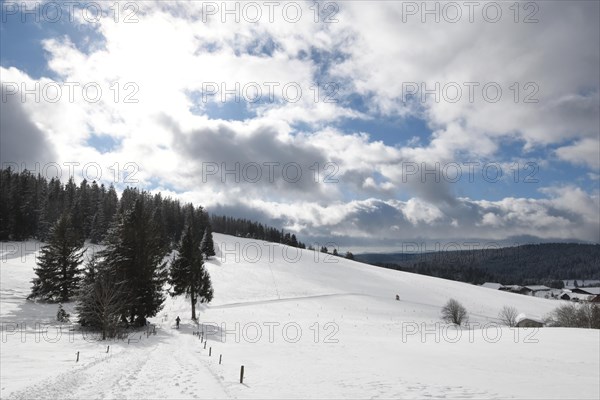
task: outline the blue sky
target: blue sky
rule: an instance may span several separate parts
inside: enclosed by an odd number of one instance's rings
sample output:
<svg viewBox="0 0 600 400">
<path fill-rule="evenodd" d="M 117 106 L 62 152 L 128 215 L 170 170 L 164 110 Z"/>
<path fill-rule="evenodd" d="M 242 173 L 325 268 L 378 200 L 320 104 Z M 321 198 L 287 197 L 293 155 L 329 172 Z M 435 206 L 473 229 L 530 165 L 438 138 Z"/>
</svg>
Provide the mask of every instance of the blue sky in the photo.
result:
<svg viewBox="0 0 600 400">
<path fill-rule="evenodd" d="M 3 92 L 9 97 L 3 106 L 25 116 L 19 120 L 2 115 L 2 162 L 96 162 L 105 169 L 104 177 L 111 177 L 110 166 L 134 163 L 139 170 L 139 186 L 198 203 L 218 212 L 254 216 L 266 222 L 276 222 L 304 237 L 332 237 L 351 246 L 418 237 L 434 239 L 530 237 L 599 241 L 599 66 L 598 3 L 571 1 L 568 9 L 546 2 L 541 4 L 542 16 L 537 24 L 516 24 L 508 17 L 493 25 L 481 18 L 451 24 L 423 22 L 418 17 L 401 24 L 401 2 L 341 2 L 336 24 L 314 21 L 310 2 L 302 2 L 303 17 L 293 24 L 276 13 L 274 20 L 223 22 L 221 13 L 204 18 L 201 2 L 184 3 L 135 2 L 135 10 L 122 3 L 118 22 L 107 5 L 102 18 L 91 24 L 76 7 L 71 21 L 65 7 L 59 22 L 35 21 L 30 14 L 23 23 L 20 3 L 3 2 L 0 44 Z M 74 101 L 21 101 L 20 92 L 25 86 L 76 83 Z M 430 88 L 460 86 L 463 96 L 454 102 L 446 92 L 437 92 L 441 99 L 408 92 L 416 87 Z M 251 103 L 220 92 L 234 87 L 262 89 L 260 101 Z M 454 171 L 460 165 L 461 179 L 414 174 L 414 166 Z M 503 95 L 498 102 L 488 101 L 481 89 L 488 83 L 500 87 Z M 80 88 L 87 84 L 103 88 L 100 101 L 90 102 Z M 234 168 L 240 164 L 241 182 L 223 179 L 220 168 Z M 262 178 L 255 182 L 245 180 L 243 174 L 255 165 L 262 166 Z M 290 163 L 299 166 L 303 175 L 292 183 L 283 168 Z M 535 103 L 524 103 L 531 81 L 536 85 Z M 496 181 L 481 175 L 499 170 L 503 173 Z M 474 100 L 467 99 L 467 84 L 475 84 Z M 206 176 L 209 163 L 219 166 L 219 172 Z M 209 83 L 220 90 L 202 96 Z M 520 89 L 518 101 L 513 101 L 515 83 Z M 302 95 L 289 102 L 297 87 Z M 266 164 L 275 168 L 270 181 Z M 335 176 L 337 183 L 324 181 L 325 176 Z M 475 165 L 471 181 L 468 165 Z M 134 23 L 124 23 L 126 14 Z"/>
</svg>

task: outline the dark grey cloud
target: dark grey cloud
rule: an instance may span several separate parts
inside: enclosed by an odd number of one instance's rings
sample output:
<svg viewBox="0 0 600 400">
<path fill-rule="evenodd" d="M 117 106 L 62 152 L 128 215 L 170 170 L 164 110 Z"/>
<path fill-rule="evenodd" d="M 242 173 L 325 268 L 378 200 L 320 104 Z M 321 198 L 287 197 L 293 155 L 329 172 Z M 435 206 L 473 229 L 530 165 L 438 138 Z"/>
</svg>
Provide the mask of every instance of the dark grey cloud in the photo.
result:
<svg viewBox="0 0 600 400">
<path fill-rule="evenodd" d="M 11 95 L 7 93 L 5 99 L 5 85 L 1 85 L 0 93 L 1 97 L 0 112 L 0 165 L 6 166 L 10 163 L 17 163 L 20 169 L 22 164 L 31 170 L 35 169 L 36 162 L 42 166 L 50 162 L 57 162 L 56 154 L 53 146 L 46 137 L 44 133 L 35 125 L 28 115 L 21 102 L 21 98 L 20 94 Z"/>
<path fill-rule="evenodd" d="M 315 165 L 322 169 L 328 161 L 327 156 L 322 150 L 305 141 L 282 141 L 273 127 L 265 125 L 247 133 L 237 132 L 224 123 L 215 128 L 202 128 L 187 132 L 183 132 L 175 121 L 164 116 L 160 121 L 174 133 L 173 147 L 188 163 L 189 169 L 185 172 L 198 184 L 209 184 L 216 188 L 223 186 L 231 188 L 242 188 L 247 193 L 260 192 L 263 199 L 276 200 L 307 198 L 324 194 L 321 184 L 323 176 L 315 177 Z M 226 172 L 236 170 L 240 180 L 236 181 L 236 174 Z"/>
</svg>

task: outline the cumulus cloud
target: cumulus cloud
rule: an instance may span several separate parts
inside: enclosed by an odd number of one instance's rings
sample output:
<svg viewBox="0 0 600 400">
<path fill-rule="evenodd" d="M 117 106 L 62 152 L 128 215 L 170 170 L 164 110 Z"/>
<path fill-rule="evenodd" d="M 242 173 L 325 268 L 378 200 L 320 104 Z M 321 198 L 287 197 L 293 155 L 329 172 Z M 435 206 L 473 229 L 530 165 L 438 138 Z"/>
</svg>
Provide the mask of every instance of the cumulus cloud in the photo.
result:
<svg viewBox="0 0 600 400">
<path fill-rule="evenodd" d="M 39 158 L 43 148 L 55 148 L 58 160 L 100 163 L 105 179 L 112 177 L 115 165 L 135 164 L 137 184 L 207 206 L 210 211 L 258 219 L 315 238 L 335 237 L 346 243 L 386 243 L 418 237 L 443 238 L 479 237 L 497 239 L 519 235 L 598 241 L 598 193 L 591 188 L 553 185 L 530 198 L 513 196 L 508 187 L 496 201 L 458 196 L 456 186 L 447 180 L 425 179 L 410 168 L 491 159 L 505 165 L 534 151 L 589 168 L 590 177 L 598 171 L 600 33 L 597 2 L 573 2 L 566 8 L 547 2 L 540 4 L 539 23 L 514 23 L 510 3 L 502 4 L 505 17 L 499 23 L 487 23 L 478 11 L 472 24 L 465 15 L 459 23 L 422 23 L 420 14 L 405 19 L 403 2 L 341 2 L 336 24 L 314 23 L 310 2 L 301 3 L 306 17 L 294 24 L 277 17 L 273 23 L 220 22 L 221 15 L 206 16 L 201 2 L 156 2 L 141 2 L 136 24 L 116 23 L 106 17 L 93 27 L 103 41 L 83 50 L 67 37 L 49 37 L 43 42 L 51 74 L 64 82 L 96 83 L 104 93 L 97 103 L 84 100 L 78 87 L 75 100 L 3 105 L 2 132 L 2 159 L 11 154 Z M 400 131 L 397 145 L 373 138 L 375 133 L 352 128 L 352 120 L 374 121 L 391 116 L 422 118 L 432 133 L 422 137 L 411 131 Z M 446 94 L 406 97 L 407 83 L 430 89 L 456 82 L 463 90 L 460 101 L 448 101 Z M 273 99 L 251 103 L 236 98 L 247 83 L 265 88 L 265 81 L 278 83 Z M 42 85 L 52 81 L 47 76 L 35 81 L 17 68 L 1 67 L 2 81 Z M 102 153 L 87 142 L 92 135 L 112 136 L 120 146 Z M 325 102 L 322 91 L 315 98 L 315 87 L 331 81 L 339 83 L 338 101 Z M 490 81 L 503 89 L 498 102 L 484 100 L 481 88 Z M 286 101 L 281 88 L 291 82 L 303 90 L 297 102 Z M 222 99 L 220 93 L 205 97 L 207 82 L 237 92 Z M 243 112 L 235 118 L 213 115 L 215 106 L 224 113 L 229 105 Z M 17 130 L 41 146 L 26 146 L 11 133 Z M 467 82 L 475 83 L 475 100 L 470 102 Z M 506 140 L 520 144 L 506 153 L 502 147 Z M 4 118 L 9 107 L 18 117 Z M 340 122 L 351 122 L 342 129 Z"/>
<path fill-rule="evenodd" d="M 600 169 L 600 138 L 585 138 L 580 140 L 579 140 L 571 145 L 561 147 L 556 150 L 557 156 L 561 159 L 579 165 L 586 165 L 590 168 L 596 170 Z"/>
<path fill-rule="evenodd" d="M 4 168 L 10 166 L 16 170 L 27 168 L 32 171 L 36 170 L 36 164 L 39 165 L 38 172 L 48 164 L 57 160 L 54 148 L 46 135 L 31 119 L 24 107 L 18 88 L 2 84 L 0 88 L 0 94 L 2 98 L 2 108 L 0 122 L 0 165 Z"/>
</svg>

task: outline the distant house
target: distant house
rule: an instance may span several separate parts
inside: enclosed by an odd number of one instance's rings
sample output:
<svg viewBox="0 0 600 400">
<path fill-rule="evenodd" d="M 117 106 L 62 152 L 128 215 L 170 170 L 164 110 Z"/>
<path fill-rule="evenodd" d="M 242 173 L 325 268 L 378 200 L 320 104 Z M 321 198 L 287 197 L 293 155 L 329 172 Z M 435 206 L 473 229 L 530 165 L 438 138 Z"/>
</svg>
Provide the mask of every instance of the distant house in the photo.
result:
<svg viewBox="0 0 600 400">
<path fill-rule="evenodd" d="M 548 295 L 544 297 L 551 298 L 559 298 L 559 296 L 563 294 L 564 291 L 561 289 L 556 289 L 552 288 L 548 293 Z"/>
<path fill-rule="evenodd" d="M 486 282 L 480 286 L 496 290 L 502 290 L 503 286 L 503 285 L 499 283 L 490 282 Z"/>
<path fill-rule="evenodd" d="M 500 290 L 509 292 L 513 293 L 524 294 L 528 291 L 523 287 L 518 285 L 505 285 L 501 287 Z"/>
<path fill-rule="evenodd" d="M 548 292 L 552 289 L 548 287 L 543 285 L 532 285 L 528 286 L 523 287 L 525 290 L 523 294 L 534 296 L 537 296 L 539 292 Z"/>
<path fill-rule="evenodd" d="M 520 313 L 516 318 L 516 327 L 524 328 L 537 327 L 542 327 L 544 326 L 544 322 L 536 317 L 528 316 L 526 314 Z"/>
<path fill-rule="evenodd" d="M 571 298 L 570 293 L 566 292 L 563 292 L 559 297 L 559 299 L 564 300 L 571 300 Z"/>
<path fill-rule="evenodd" d="M 564 289 L 562 293 L 559 297 L 562 300 L 568 300 L 578 302 L 580 301 L 589 302 L 593 301 L 595 297 L 599 297 L 600 296 L 596 296 L 582 293 L 572 290 Z"/>
<path fill-rule="evenodd" d="M 600 287 L 585 287 L 581 288 L 575 288 L 571 289 L 571 292 L 580 294 L 593 295 L 600 295 Z"/>
</svg>

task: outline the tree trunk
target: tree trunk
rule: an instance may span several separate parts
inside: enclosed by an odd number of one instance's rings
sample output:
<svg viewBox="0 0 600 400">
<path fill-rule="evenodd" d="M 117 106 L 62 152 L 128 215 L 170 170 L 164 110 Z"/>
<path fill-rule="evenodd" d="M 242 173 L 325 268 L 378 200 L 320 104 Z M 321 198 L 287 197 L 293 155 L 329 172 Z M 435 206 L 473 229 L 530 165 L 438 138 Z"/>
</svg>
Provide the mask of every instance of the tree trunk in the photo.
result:
<svg viewBox="0 0 600 400">
<path fill-rule="evenodd" d="M 61 302 L 67 302 L 68 300 L 68 296 L 67 275 L 67 269 L 65 265 L 63 265 L 61 270 L 62 274 L 61 291 Z"/>
<path fill-rule="evenodd" d="M 192 320 L 196 321 L 196 313 L 195 306 L 196 300 L 194 294 L 191 295 L 191 300 L 192 316 Z"/>
</svg>

